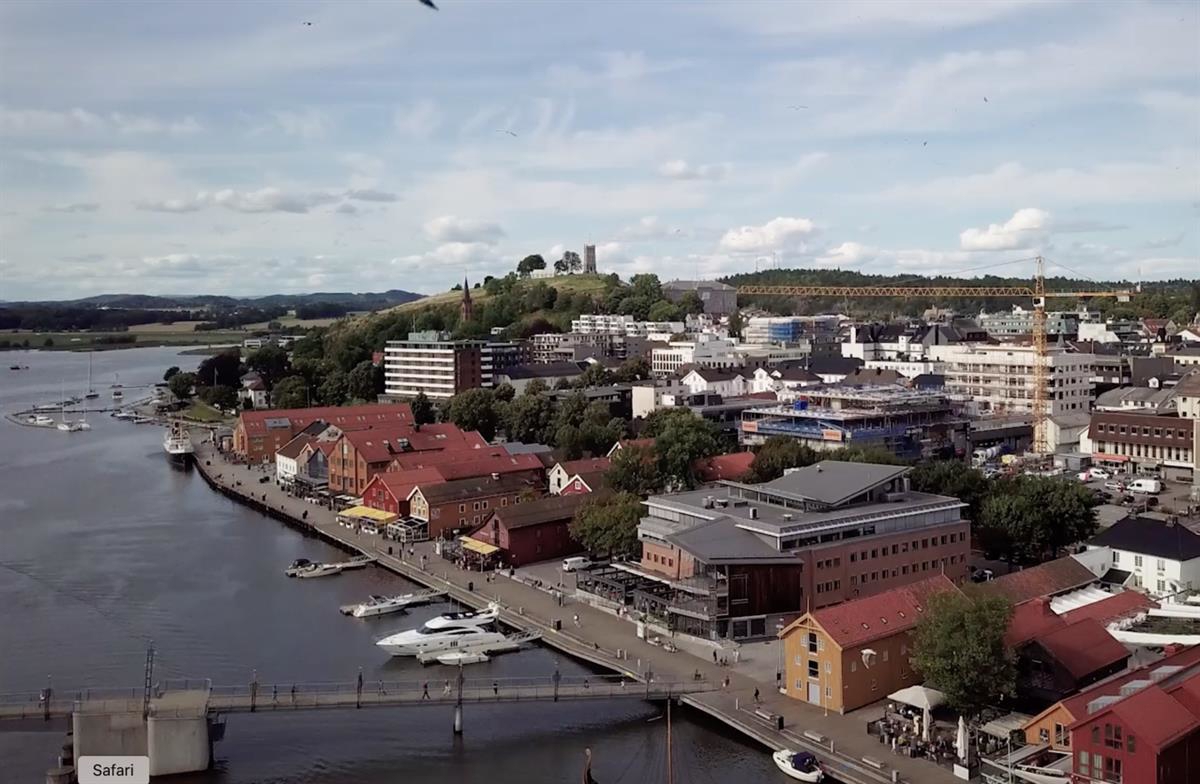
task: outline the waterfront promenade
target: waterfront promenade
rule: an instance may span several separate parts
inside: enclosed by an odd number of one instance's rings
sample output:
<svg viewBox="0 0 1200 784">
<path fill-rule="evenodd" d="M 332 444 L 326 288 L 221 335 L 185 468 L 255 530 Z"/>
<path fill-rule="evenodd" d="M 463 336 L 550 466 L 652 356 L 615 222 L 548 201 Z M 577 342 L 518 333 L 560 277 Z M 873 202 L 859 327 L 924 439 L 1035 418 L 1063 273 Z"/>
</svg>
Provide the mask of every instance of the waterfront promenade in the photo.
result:
<svg viewBox="0 0 1200 784">
<path fill-rule="evenodd" d="M 772 748 L 810 749 L 830 763 L 837 777 L 848 782 L 890 782 L 894 771 L 902 781 L 941 784 L 957 781 L 949 771 L 930 762 L 897 755 L 866 733 L 865 719 L 830 713 L 779 694 L 773 681 L 756 680 L 743 673 L 680 650 L 671 652 L 638 638 L 632 622 L 580 601 L 563 605 L 552 594 L 508 577 L 461 570 L 435 554 L 431 542 L 414 545 L 411 554 L 396 543 L 339 526 L 333 511 L 290 496 L 272 482 L 261 482 L 262 477 L 273 475 L 260 467 L 229 463 L 208 444 L 197 444 L 196 465 L 213 487 L 289 524 L 351 550 L 377 556 L 379 565 L 420 584 L 443 591 L 457 601 L 477 607 L 496 600 L 504 609 L 502 619 L 513 626 L 541 632 L 545 643 L 569 655 L 640 679 L 653 678 L 676 681 L 698 678 L 723 685 L 718 691 L 686 696 L 681 700 Z M 865 756 L 883 764 L 881 771 L 862 761 Z M 776 729 L 775 716 L 783 717 L 784 731 Z M 754 703 L 756 689 L 762 701 Z"/>
</svg>

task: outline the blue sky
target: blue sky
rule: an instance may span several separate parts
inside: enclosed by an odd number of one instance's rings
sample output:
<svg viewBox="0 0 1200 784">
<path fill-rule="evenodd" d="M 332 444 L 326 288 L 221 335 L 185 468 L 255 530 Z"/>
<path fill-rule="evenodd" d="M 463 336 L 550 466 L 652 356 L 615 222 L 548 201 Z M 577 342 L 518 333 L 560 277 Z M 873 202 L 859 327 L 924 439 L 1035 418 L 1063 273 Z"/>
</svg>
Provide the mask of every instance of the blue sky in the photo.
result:
<svg viewBox="0 0 1200 784">
<path fill-rule="evenodd" d="M 109 292 L 253 294 L 321 290 L 441 290 L 465 275 L 503 274 L 528 252 L 552 257 L 594 241 L 602 271 L 708 278 L 775 264 L 894 273 L 952 273 L 967 269 L 1028 274 L 1031 262 L 994 266 L 1043 252 L 1054 271 L 1143 280 L 1200 276 L 1200 19 L 1195 3 L 967 1 L 858 3 L 442 0 L 435 12 L 412 0 L 321 2 L 0 2 L 0 299 L 67 297 Z"/>
</svg>

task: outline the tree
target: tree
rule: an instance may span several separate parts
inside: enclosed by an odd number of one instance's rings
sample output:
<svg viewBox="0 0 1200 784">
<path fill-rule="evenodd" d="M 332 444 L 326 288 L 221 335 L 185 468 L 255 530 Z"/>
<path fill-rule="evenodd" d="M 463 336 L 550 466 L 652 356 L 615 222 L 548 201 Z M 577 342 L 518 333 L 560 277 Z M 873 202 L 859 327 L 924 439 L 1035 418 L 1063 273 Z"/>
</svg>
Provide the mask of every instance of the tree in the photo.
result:
<svg viewBox="0 0 1200 784">
<path fill-rule="evenodd" d="M 196 376 L 192 373 L 185 373 L 181 372 L 173 375 L 168 382 L 168 388 L 175 397 L 180 400 L 186 400 L 191 397 L 193 388 L 196 382 Z"/>
<path fill-rule="evenodd" d="M 236 388 L 240 384 L 241 370 L 240 354 L 236 351 L 222 352 L 207 358 L 201 363 L 196 373 L 198 381 L 201 385 L 210 386 L 222 385 Z"/>
<path fill-rule="evenodd" d="M 643 436 L 656 439 L 659 471 L 665 481 L 677 486 L 691 488 L 696 485 L 691 465 L 698 459 L 717 454 L 720 450 L 718 438 L 714 426 L 688 409 L 678 409 L 664 408 L 651 413 L 647 418 Z"/>
<path fill-rule="evenodd" d="M 1024 475 L 997 480 L 992 491 L 981 505 L 979 524 L 981 539 L 986 538 L 989 545 L 1011 562 L 1031 565 L 1056 557 L 1062 549 L 1094 535 L 1098 527 L 1095 509 L 1099 502 L 1095 495 L 1083 484 L 1056 478 Z"/>
<path fill-rule="evenodd" d="M 664 298 L 662 294 L 661 284 L 657 275 L 650 273 L 643 273 L 631 277 L 630 282 L 632 293 L 648 300 L 650 304 L 655 302 Z"/>
<path fill-rule="evenodd" d="M 740 312 L 733 312 L 728 318 L 728 330 L 730 337 L 741 338 L 743 326 L 743 320 Z"/>
<path fill-rule="evenodd" d="M 478 431 L 488 442 L 494 438 L 499 419 L 499 414 L 493 392 L 489 389 L 473 388 L 459 393 L 452 398 L 447 408 L 447 418 L 461 429 L 468 431 Z"/>
<path fill-rule="evenodd" d="M 705 308 L 704 302 L 696 291 L 692 290 L 684 293 L 679 302 L 679 308 L 686 314 L 693 315 L 697 315 L 704 312 Z"/>
<path fill-rule="evenodd" d="M 206 403 L 216 408 L 226 410 L 235 408 L 237 404 L 237 392 L 232 386 L 218 385 L 203 388 L 200 394 L 200 398 Z"/>
<path fill-rule="evenodd" d="M 436 418 L 436 413 L 432 404 L 429 399 L 422 390 L 413 400 L 410 405 L 415 424 L 427 424 L 435 422 Z"/>
<path fill-rule="evenodd" d="M 929 685 L 945 693 L 951 706 L 969 716 L 974 716 L 1002 699 L 1015 694 L 1016 674 L 1015 657 L 1003 642 L 1013 610 L 1006 600 L 997 596 L 982 596 L 974 601 L 957 591 L 946 591 L 930 596 L 913 635 L 913 663 Z"/>
<path fill-rule="evenodd" d="M 524 389 L 523 396 L 539 396 L 549 391 L 549 387 L 544 380 L 535 378 L 526 384 Z"/>
<path fill-rule="evenodd" d="M 516 395 L 516 389 L 509 383 L 505 382 L 496 386 L 493 391 L 494 396 L 497 401 L 505 403 L 513 400 Z"/>
<path fill-rule="evenodd" d="M 658 322 L 681 321 L 683 314 L 679 306 L 665 299 L 656 302 L 650 307 L 647 314 L 650 321 Z"/>
<path fill-rule="evenodd" d="M 316 398 L 322 405 L 333 406 L 340 405 L 347 400 L 348 388 L 348 375 L 340 370 L 334 370 L 327 375 L 317 389 Z"/>
<path fill-rule="evenodd" d="M 582 269 L 582 261 L 578 253 L 574 251 L 565 251 L 561 260 L 566 263 L 568 271 L 573 274 Z"/>
<path fill-rule="evenodd" d="M 369 360 L 364 360 L 355 366 L 346 376 L 346 396 L 352 399 L 374 401 L 383 390 L 383 369 L 375 365 Z"/>
<path fill-rule="evenodd" d="M 291 367 L 287 352 L 283 349 L 274 345 L 266 345 L 248 354 L 245 365 L 259 374 L 266 386 L 271 389 L 286 376 L 291 373 Z"/>
<path fill-rule="evenodd" d="M 650 378 L 651 369 L 649 361 L 644 356 L 636 356 L 625 360 L 613 374 L 613 381 L 626 383 Z"/>
<path fill-rule="evenodd" d="M 610 496 L 595 496 L 587 500 L 579 509 L 569 527 L 571 536 L 591 552 L 616 557 L 622 556 L 633 557 L 641 551 L 637 533 L 637 527 L 643 512 L 640 496 L 628 493 L 618 493 Z"/>
<path fill-rule="evenodd" d="M 582 458 L 586 443 L 581 429 L 573 424 L 565 424 L 558 427 L 554 432 L 553 443 L 566 459 L 573 460 Z"/>
<path fill-rule="evenodd" d="M 658 459 L 652 447 L 632 446 L 620 449 L 613 456 L 610 467 L 605 475 L 606 483 L 616 491 L 634 494 L 640 497 L 645 497 L 662 489 L 663 481 L 658 469 Z"/>
<path fill-rule="evenodd" d="M 991 485 L 979 470 L 955 460 L 942 460 L 918 464 L 908 475 L 913 489 L 918 491 L 954 497 L 968 504 L 967 516 L 973 523 L 978 523 L 982 505 L 991 490 Z"/>
<path fill-rule="evenodd" d="M 589 363 L 588 367 L 576 378 L 572 385 L 574 388 L 581 389 L 604 386 L 610 383 L 612 379 L 612 374 L 599 363 Z"/>
<path fill-rule="evenodd" d="M 275 408 L 302 408 L 308 406 L 310 398 L 308 383 L 304 376 L 292 375 L 279 380 L 272 390 L 272 403 Z"/>
<path fill-rule="evenodd" d="M 759 448 L 752 463 L 747 481 L 756 483 L 770 481 L 783 475 L 786 469 L 811 465 L 819 461 L 820 457 L 815 450 L 788 436 L 772 436 Z"/>
<path fill-rule="evenodd" d="M 565 258 L 555 261 L 553 266 L 556 274 L 566 274 L 569 270 L 569 263 Z"/>
<path fill-rule="evenodd" d="M 531 443 L 543 443 L 550 440 L 552 435 L 551 426 L 554 416 L 553 404 L 548 398 L 537 395 L 524 394 L 512 400 L 503 409 L 503 424 L 506 435 L 510 440 Z"/>
<path fill-rule="evenodd" d="M 518 263 L 517 270 L 518 274 L 522 277 L 527 277 L 535 270 L 545 269 L 546 263 L 543 257 L 538 254 L 532 254 L 527 256 Z"/>
<path fill-rule="evenodd" d="M 181 372 L 180 368 L 177 366 L 170 366 L 164 373 L 163 378 L 164 382 L 169 382 L 171 378 Z"/>
</svg>

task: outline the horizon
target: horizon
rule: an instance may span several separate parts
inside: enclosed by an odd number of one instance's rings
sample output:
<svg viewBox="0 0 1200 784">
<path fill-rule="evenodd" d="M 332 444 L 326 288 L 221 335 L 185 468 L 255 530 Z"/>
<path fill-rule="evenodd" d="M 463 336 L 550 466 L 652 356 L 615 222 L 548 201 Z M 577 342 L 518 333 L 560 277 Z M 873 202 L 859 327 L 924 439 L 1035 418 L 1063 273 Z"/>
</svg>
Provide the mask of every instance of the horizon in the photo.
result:
<svg viewBox="0 0 1200 784">
<path fill-rule="evenodd" d="M 1130 282 L 1198 277 L 1200 200 L 1200 8 L 1187 2 L 1079 4 L 1020 0 L 978 2 L 638 4 L 636 25 L 623 4 L 438 3 L 440 11 L 400 0 L 390 3 L 233 4 L 124 2 L 0 4 L 0 140 L 0 297 L 7 301 L 69 300 L 130 288 L 156 297 L 189 290 L 244 297 L 326 290 L 437 293 L 463 279 L 505 274 L 526 254 L 541 253 L 550 265 L 565 251 L 596 244 L 598 271 L 706 280 L 770 267 L 840 269 L 880 275 L 985 272 L 1031 278 L 1033 254 L 1047 257 L 1047 274 L 1084 278 L 1098 270 Z"/>
</svg>

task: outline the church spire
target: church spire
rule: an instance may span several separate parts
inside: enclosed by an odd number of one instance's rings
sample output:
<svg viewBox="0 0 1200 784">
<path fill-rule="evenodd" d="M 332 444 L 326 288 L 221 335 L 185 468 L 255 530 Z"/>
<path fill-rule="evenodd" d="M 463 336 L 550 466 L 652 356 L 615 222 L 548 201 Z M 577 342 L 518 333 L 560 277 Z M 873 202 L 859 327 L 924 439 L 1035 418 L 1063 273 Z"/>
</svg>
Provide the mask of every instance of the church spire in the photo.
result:
<svg viewBox="0 0 1200 784">
<path fill-rule="evenodd" d="M 470 289 L 468 279 L 464 275 L 463 293 L 460 305 L 460 320 L 464 322 L 472 320 L 473 316 L 473 305 L 470 293 Z"/>
</svg>

